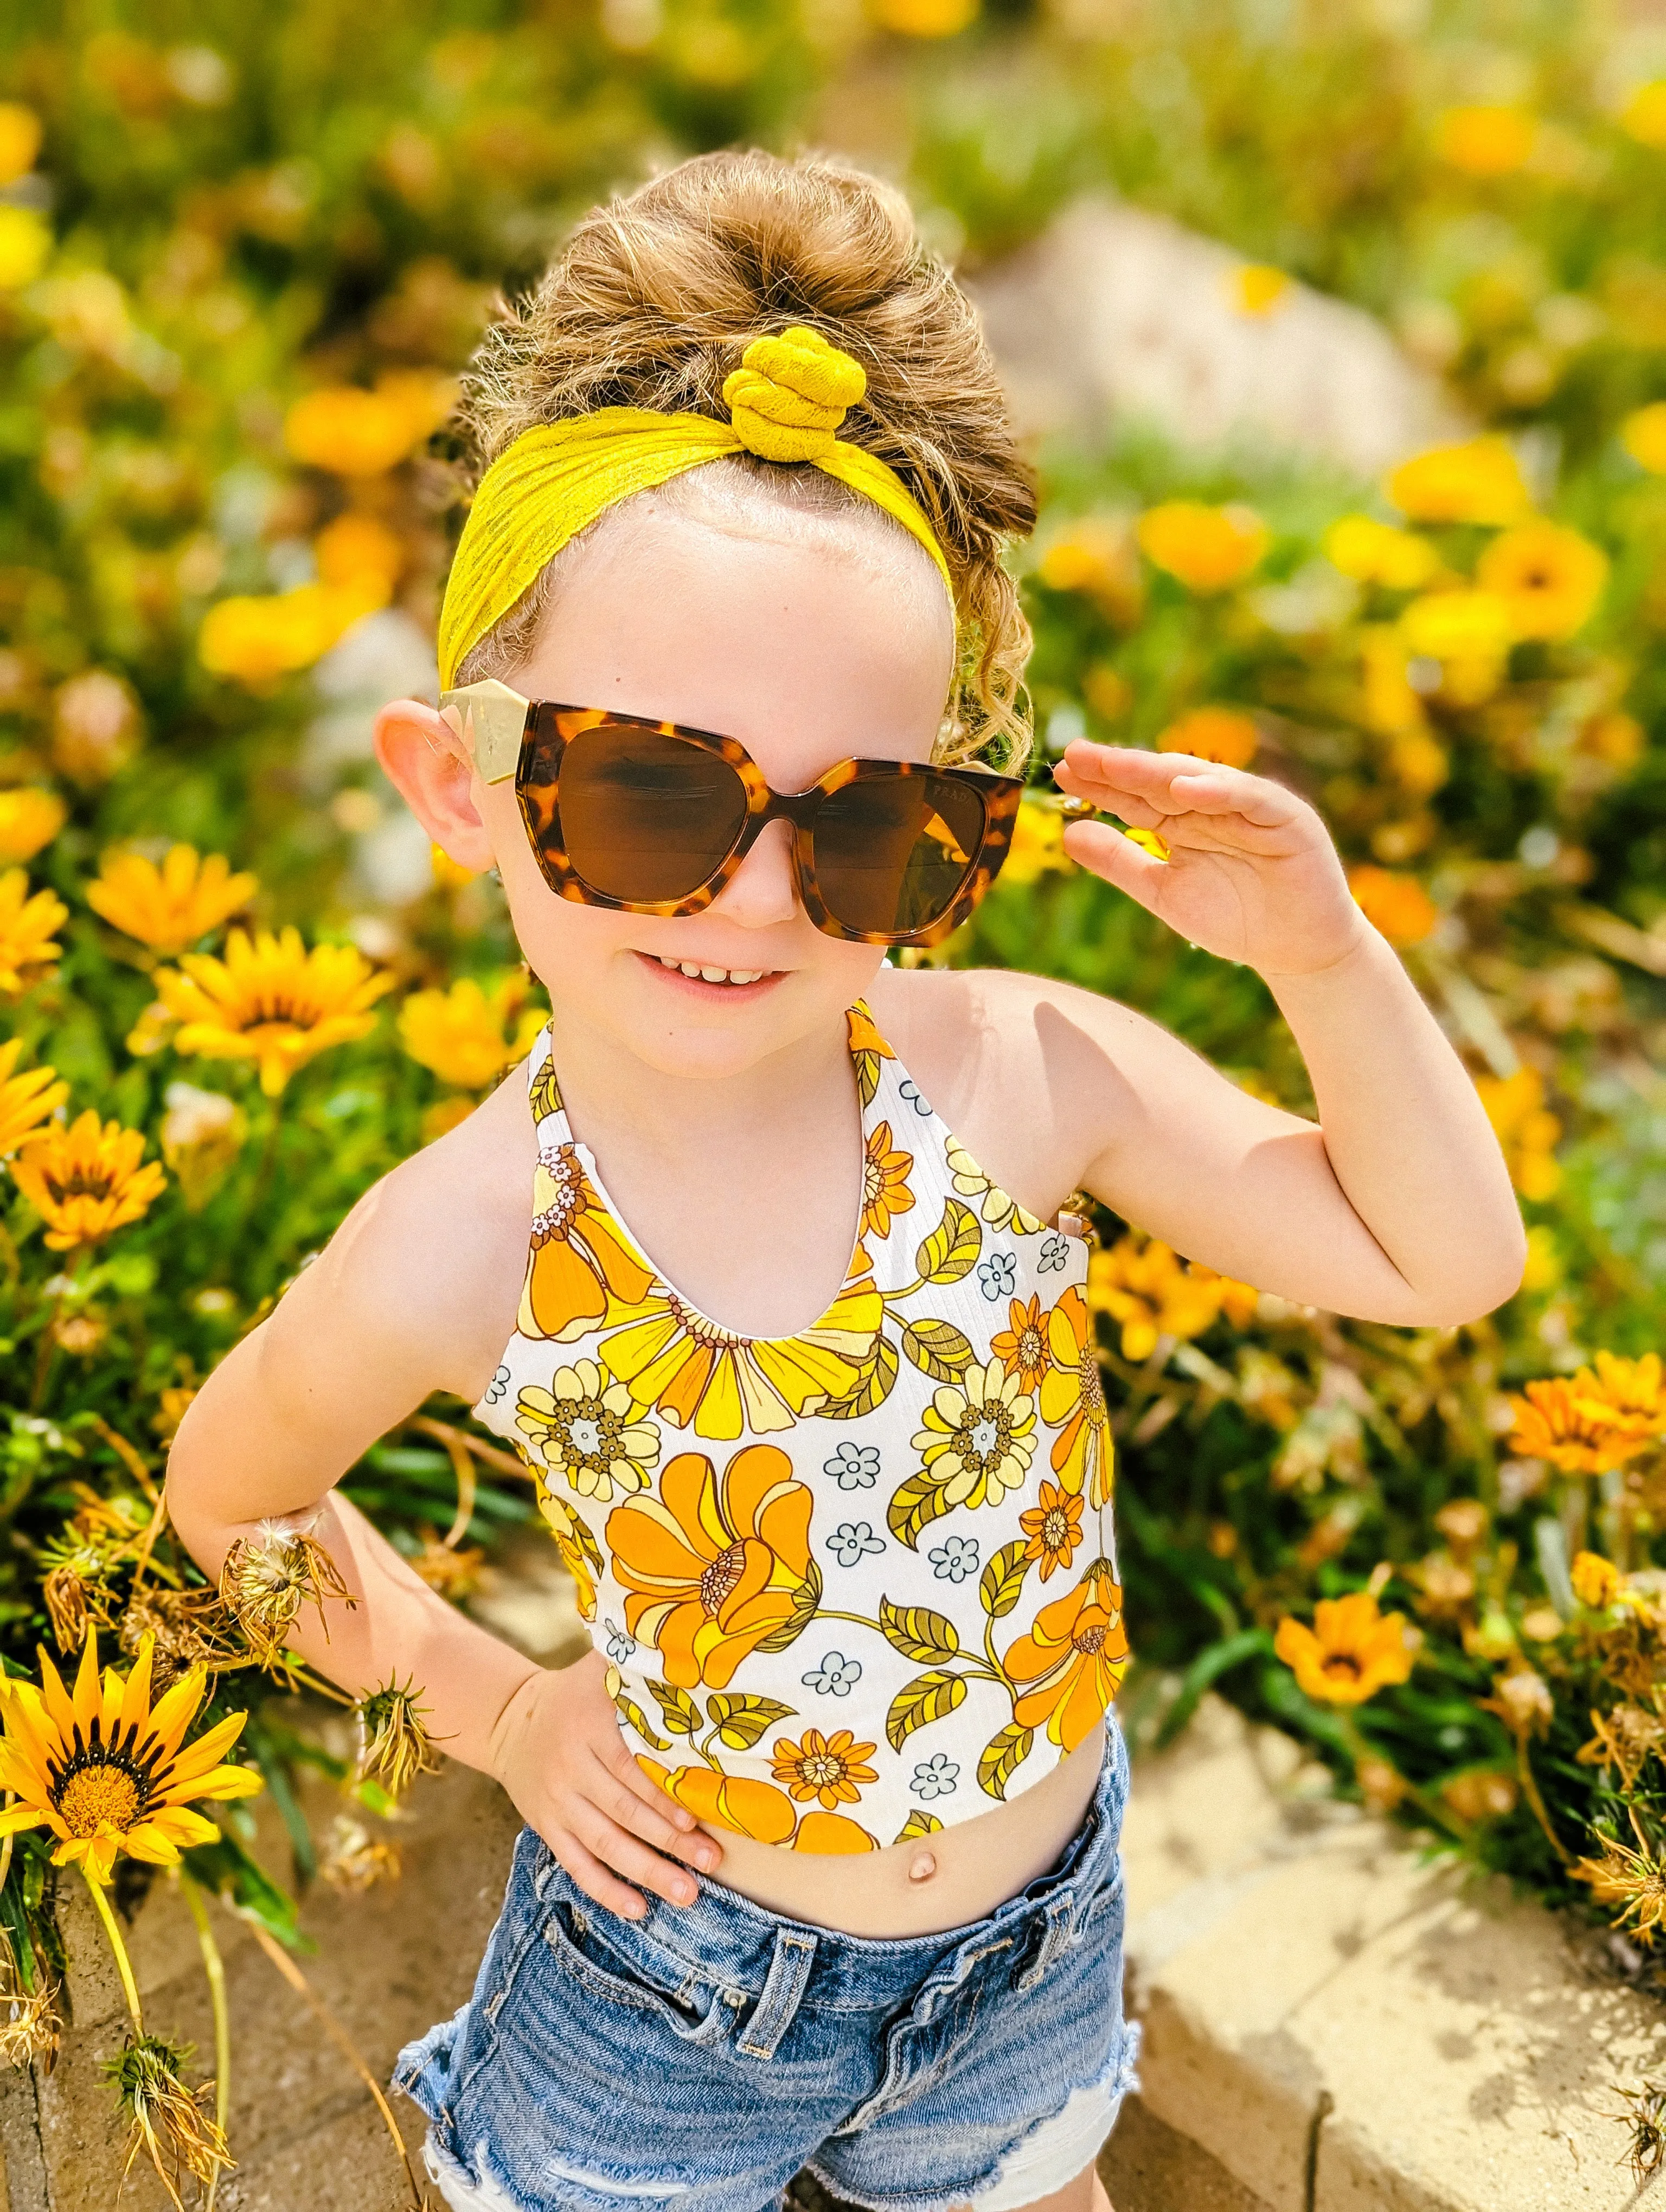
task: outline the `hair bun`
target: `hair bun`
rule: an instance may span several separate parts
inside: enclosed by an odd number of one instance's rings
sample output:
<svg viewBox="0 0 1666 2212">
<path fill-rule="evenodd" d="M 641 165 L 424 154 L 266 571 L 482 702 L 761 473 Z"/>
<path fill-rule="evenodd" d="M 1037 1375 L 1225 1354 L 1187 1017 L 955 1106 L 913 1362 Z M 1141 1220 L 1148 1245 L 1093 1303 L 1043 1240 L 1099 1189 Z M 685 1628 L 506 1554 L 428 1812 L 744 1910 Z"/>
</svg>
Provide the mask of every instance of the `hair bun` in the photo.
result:
<svg viewBox="0 0 1666 2212">
<path fill-rule="evenodd" d="M 860 362 L 806 326 L 793 325 L 782 333 L 756 337 L 745 349 L 741 367 L 728 374 L 721 390 L 736 432 L 748 450 L 771 462 L 801 462 L 813 459 L 830 448 L 848 407 L 864 397 L 867 380 Z"/>
</svg>

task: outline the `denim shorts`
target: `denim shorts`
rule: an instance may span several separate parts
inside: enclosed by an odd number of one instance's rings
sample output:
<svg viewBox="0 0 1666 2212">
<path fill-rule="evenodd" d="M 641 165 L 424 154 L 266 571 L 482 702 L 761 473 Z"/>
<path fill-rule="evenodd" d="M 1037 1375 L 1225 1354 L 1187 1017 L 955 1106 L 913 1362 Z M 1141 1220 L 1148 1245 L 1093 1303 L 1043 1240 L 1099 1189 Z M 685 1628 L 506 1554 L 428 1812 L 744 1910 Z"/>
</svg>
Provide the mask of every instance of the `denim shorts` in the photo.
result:
<svg viewBox="0 0 1666 2212">
<path fill-rule="evenodd" d="M 1124 2022 L 1122 1999 L 1124 1892 L 1117 1844 L 1128 1778 L 1124 1739 L 1110 1717 L 1102 1774 L 1086 1819 L 1053 1869 L 980 1922 L 941 1934 L 897 1941 L 864 1939 L 780 1917 L 708 1879 L 693 1906 L 677 1909 L 650 1895 L 643 1919 L 615 1917 L 581 1891 L 530 1827 L 518 1838 L 504 1904 L 468 2002 L 399 2053 L 392 2079 L 429 2117 L 429 2164 L 448 2203 L 491 2212 L 767 2212 L 806 2166 L 837 2197 L 874 2212 L 941 2212 L 973 2200 L 982 2212 L 1010 2212 L 1061 2187 L 1093 2160 L 1134 2078 L 1138 2029 Z"/>
</svg>

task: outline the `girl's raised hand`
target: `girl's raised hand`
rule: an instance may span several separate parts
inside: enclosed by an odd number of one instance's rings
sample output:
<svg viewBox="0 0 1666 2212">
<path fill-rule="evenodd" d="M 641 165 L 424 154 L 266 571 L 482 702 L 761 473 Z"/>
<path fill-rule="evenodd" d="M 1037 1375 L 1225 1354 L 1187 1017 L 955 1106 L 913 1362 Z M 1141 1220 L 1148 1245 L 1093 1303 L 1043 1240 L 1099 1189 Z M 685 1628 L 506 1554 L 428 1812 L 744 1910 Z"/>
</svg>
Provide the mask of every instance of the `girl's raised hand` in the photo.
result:
<svg viewBox="0 0 1666 2212">
<path fill-rule="evenodd" d="M 1158 831 L 1170 847 L 1171 859 L 1163 862 L 1109 824 L 1079 820 L 1067 826 L 1062 843 L 1069 857 L 1125 891 L 1196 945 L 1268 975 L 1310 973 L 1335 964 L 1360 942 L 1368 927 L 1351 895 L 1339 857 L 1317 813 L 1300 798 L 1268 779 L 1185 755 L 1101 744 L 1080 738 L 1069 745 L 1054 771 L 1061 791 L 1135 827 Z"/>
</svg>

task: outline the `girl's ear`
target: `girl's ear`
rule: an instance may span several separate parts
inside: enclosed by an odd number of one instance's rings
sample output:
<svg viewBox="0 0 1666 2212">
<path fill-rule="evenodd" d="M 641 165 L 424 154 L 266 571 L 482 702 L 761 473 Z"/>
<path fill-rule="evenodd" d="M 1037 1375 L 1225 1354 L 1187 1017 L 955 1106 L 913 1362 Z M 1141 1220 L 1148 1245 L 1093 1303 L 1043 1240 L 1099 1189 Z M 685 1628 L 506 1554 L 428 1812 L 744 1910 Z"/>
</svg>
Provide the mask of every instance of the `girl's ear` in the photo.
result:
<svg viewBox="0 0 1666 2212">
<path fill-rule="evenodd" d="M 477 802 L 478 786 L 460 739 L 435 708 L 410 698 L 387 704 L 376 717 L 374 746 L 378 762 L 435 842 L 462 866 L 479 873 L 495 866 L 496 854 Z"/>
</svg>

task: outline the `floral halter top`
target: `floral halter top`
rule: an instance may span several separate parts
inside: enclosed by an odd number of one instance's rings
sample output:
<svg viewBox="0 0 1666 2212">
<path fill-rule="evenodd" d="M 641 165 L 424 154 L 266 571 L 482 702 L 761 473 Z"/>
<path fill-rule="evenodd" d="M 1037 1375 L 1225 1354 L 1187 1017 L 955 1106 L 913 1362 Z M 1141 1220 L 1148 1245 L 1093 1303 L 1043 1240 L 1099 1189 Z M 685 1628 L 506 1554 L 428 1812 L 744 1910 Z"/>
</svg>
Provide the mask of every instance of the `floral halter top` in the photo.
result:
<svg viewBox="0 0 1666 2212">
<path fill-rule="evenodd" d="M 591 1152 L 573 1139 L 556 1086 L 547 1028 L 529 1056 L 530 1102 L 538 1140 L 530 1253 L 515 1334 L 476 1413 L 525 1460 L 599 1647 L 626 1741 L 647 1772 L 699 1818 L 762 1840 L 819 1853 L 869 1850 L 970 1817 L 1036 1784 L 1091 1729 L 1116 1691 L 1128 1656 L 1110 1518 L 1112 1447 L 1085 1291 L 1086 1243 L 1042 1224 L 989 1182 L 934 1113 L 858 1003 L 847 1016 L 866 1146 L 861 1218 L 844 1287 L 815 1325 L 790 1338 L 744 1338 L 710 1321 L 658 1273 L 607 1197 Z"/>
</svg>

